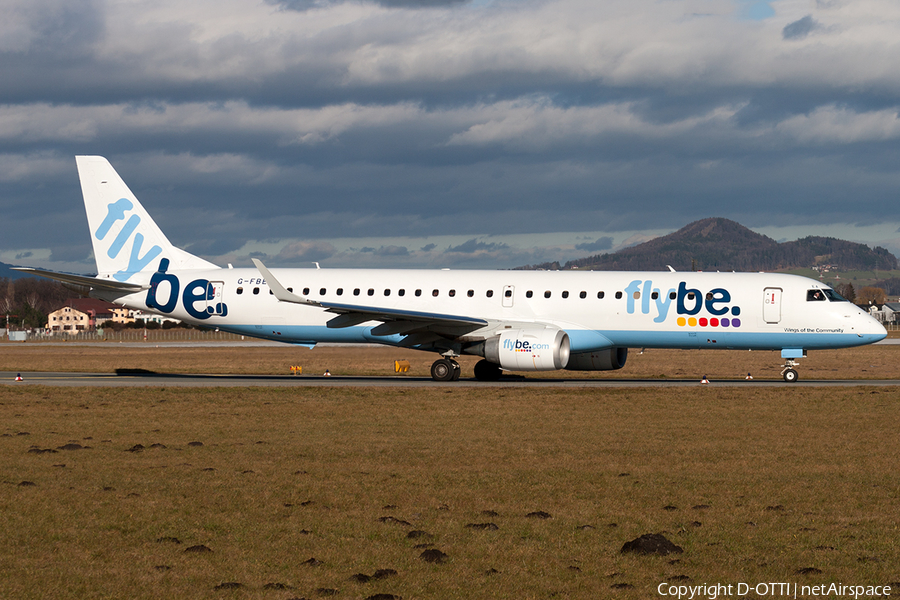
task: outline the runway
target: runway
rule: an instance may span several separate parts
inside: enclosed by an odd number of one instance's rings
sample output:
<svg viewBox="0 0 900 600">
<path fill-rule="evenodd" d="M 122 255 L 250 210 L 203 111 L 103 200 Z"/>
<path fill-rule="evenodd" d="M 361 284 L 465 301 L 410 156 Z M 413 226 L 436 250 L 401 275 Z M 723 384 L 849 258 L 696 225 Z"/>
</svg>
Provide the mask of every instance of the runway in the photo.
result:
<svg viewBox="0 0 900 600">
<path fill-rule="evenodd" d="M 900 386 L 900 380 L 801 380 L 789 385 L 780 379 L 730 380 L 713 380 L 708 384 L 702 384 L 695 379 L 598 379 L 509 377 L 496 382 L 482 382 L 468 377 L 455 382 L 436 382 L 428 377 L 389 376 L 383 377 L 248 375 L 208 374 L 102 373 L 21 372 L 22 381 L 16 381 L 17 372 L 0 372 L 0 384 L 10 386 L 41 385 L 64 387 L 389 387 L 412 388 L 439 387 L 506 387 L 549 388 L 601 388 L 726 387 L 750 388 L 755 387 L 782 387 L 788 389 L 800 387 L 823 387 Z"/>
</svg>

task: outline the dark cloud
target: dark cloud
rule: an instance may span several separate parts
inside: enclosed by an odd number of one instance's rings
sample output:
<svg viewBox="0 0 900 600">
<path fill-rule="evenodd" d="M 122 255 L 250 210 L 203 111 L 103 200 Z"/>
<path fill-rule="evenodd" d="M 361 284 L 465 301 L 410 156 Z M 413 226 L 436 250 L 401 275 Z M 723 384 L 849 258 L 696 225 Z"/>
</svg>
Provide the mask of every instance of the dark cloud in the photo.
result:
<svg viewBox="0 0 900 600">
<path fill-rule="evenodd" d="M 611 249 L 613 245 L 613 238 L 608 236 L 603 236 L 593 242 L 587 243 L 576 244 L 575 249 L 591 252 L 596 252 Z"/>
<path fill-rule="evenodd" d="M 18 260 L 26 258 L 29 258 L 33 256 L 33 252 L 29 251 L 25 252 L 19 253 L 15 255 L 15 259 Z"/>
<path fill-rule="evenodd" d="M 407 8 L 411 9 L 424 8 L 447 7 L 467 4 L 472 0 L 367 0 L 373 3 L 386 7 Z M 319 9 L 346 2 L 347 0 L 265 0 L 270 4 L 276 5 L 283 9 L 298 11 L 307 11 L 313 9 Z"/>
<path fill-rule="evenodd" d="M 224 236 L 220 238 L 200 240 L 189 243 L 183 248 L 187 251 L 195 255 L 212 257 L 226 254 L 237 250 L 244 246 L 248 239 L 231 236 Z"/>
<path fill-rule="evenodd" d="M 76 263 L 80 263 L 93 265 L 92 250 L 89 243 L 84 243 L 80 244 L 51 246 L 51 254 L 49 260 L 51 262 Z"/>
<path fill-rule="evenodd" d="M 392 257 L 399 257 L 408 256 L 410 253 L 407 247 L 394 245 L 389 245 L 385 246 L 382 246 L 373 253 L 377 256 Z"/>
<path fill-rule="evenodd" d="M 818 27 L 818 23 L 813 19 L 812 15 L 808 15 L 785 26 L 782 31 L 783 38 L 787 40 L 795 40 L 804 38 Z"/>
<path fill-rule="evenodd" d="M 512 266 L 544 260 L 485 235 L 596 231 L 578 244 L 579 252 L 609 251 L 615 231 L 675 228 L 700 218 L 719 214 L 752 226 L 900 221 L 895 202 L 900 160 L 899 73 L 888 69 L 898 26 L 875 10 L 817 0 L 808 15 L 783 27 L 783 40 L 798 41 L 815 32 L 815 53 L 800 43 L 772 42 L 768 29 L 726 14 L 684 18 L 675 4 L 635 0 L 634 10 L 611 14 L 604 7 L 548 2 L 468 2 L 460 0 L 268 0 L 268 7 L 246 2 L 222 20 L 196 18 L 215 3 L 197 0 L 202 6 L 159 0 L 151 11 L 133 3 L 9 0 L 0 45 L 0 211 L 15 222 L 0 239 L 0 248 L 10 254 L 56 242 L 55 261 L 84 252 L 87 230 L 72 154 L 95 153 L 108 156 L 175 245 L 215 260 L 265 240 L 279 240 L 274 259 L 288 265 L 317 260 L 432 264 L 438 261 Z M 443 252 L 426 238 L 419 252 L 402 245 L 409 235 L 468 240 Z M 338 252 L 326 239 L 365 238 L 370 247 Z M 894 0 L 872 0 L 885 9 Z"/>
<path fill-rule="evenodd" d="M 284 263 L 293 264 L 304 262 L 314 262 L 324 260 L 335 254 L 336 250 L 333 245 L 327 242 L 317 241 L 298 241 L 284 246 L 274 260 Z"/>
<path fill-rule="evenodd" d="M 504 243 L 488 243 L 480 241 L 476 238 L 473 238 L 457 246 L 452 246 L 447 248 L 446 253 L 459 253 L 468 254 L 480 252 L 492 252 L 500 250 L 506 250 L 510 247 Z"/>
</svg>

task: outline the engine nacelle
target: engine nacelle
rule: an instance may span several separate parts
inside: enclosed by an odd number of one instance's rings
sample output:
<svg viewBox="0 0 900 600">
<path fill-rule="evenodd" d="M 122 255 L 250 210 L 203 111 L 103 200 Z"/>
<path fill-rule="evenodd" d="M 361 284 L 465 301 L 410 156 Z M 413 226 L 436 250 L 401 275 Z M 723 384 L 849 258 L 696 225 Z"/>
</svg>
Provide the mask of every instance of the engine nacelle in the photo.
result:
<svg viewBox="0 0 900 600">
<path fill-rule="evenodd" d="M 565 368 L 569 360 L 570 352 L 569 336 L 562 330 L 554 328 L 541 328 L 543 329 L 506 330 L 496 337 L 484 340 L 484 355 L 487 360 L 496 364 L 507 370 L 536 371 L 556 370 Z"/>
<path fill-rule="evenodd" d="M 627 358 L 628 349 L 624 347 L 618 347 L 598 351 L 577 353 L 572 353 L 565 369 L 570 370 L 593 371 L 614 370 L 620 369 L 625 366 Z"/>
</svg>

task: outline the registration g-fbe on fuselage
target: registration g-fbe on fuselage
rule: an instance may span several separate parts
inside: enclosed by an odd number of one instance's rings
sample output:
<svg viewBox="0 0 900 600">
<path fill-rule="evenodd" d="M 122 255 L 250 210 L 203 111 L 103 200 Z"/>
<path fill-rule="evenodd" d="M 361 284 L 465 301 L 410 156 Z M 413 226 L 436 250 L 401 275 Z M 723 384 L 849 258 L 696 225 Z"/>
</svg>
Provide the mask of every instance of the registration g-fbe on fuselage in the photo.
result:
<svg viewBox="0 0 900 600">
<path fill-rule="evenodd" d="M 780 350 L 785 361 L 785 380 L 796 380 L 793 360 L 814 349 L 849 347 L 873 343 L 887 336 L 883 327 L 865 312 L 837 295 L 830 287 L 808 278 L 784 274 L 746 273 L 479 271 L 370 269 L 271 269 L 256 259 L 253 268 L 221 268 L 173 246 L 111 166 L 103 157 L 76 157 L 99 275 L 95 279 L 35 270 L 39 274 L 92 287 L 91 295 L 133 308 L 158 312 L 192 323 L 251 336 L 310 346 L 320 342 L 374 342 L 440 353 L 431 370 L 434 378 L 442 381 L 460 377 L 455 357 L 466 353 L 485 357 L 474 370 L 477 379 L 497 379 L 502 370 L 616 370 L 625 365 L 628 347 Z"/>
</svg>

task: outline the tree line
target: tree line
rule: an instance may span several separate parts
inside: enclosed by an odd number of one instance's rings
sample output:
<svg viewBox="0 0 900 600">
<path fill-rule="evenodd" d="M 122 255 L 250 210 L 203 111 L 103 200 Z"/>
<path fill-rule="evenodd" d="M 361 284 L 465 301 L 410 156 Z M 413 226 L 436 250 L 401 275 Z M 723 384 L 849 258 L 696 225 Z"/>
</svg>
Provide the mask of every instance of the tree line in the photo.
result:
<svg viewBox="0 0 900 600">
<path fill-rule="evenodd" d="M 61 307 L 74 293 L 58 282 L 50 280 L 31 277 L 13 279 L 0 277 L 0 313 L 3 319 L 0 323 L 0 327 L 6 327 L 8 322 L 9 328 L 23 328 L 27 329 L 42 328 L 46 325 L 49 313 Z"/>
</svg>

